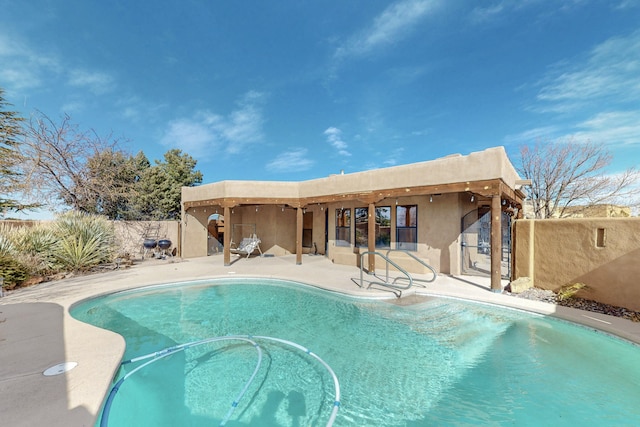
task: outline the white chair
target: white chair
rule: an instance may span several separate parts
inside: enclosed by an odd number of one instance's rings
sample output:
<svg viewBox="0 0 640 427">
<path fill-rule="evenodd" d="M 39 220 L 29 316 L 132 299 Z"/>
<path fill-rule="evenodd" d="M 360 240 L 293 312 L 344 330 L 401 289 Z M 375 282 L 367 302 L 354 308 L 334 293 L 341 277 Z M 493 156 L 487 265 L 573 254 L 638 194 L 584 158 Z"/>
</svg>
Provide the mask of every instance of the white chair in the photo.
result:
<svg viewBox="0 0 640 427">
<path fill-rule="evenodd" d="M 260 240 L 254 233 L 250 238 L 244 238 L 238 246 L 234 248 L 234 247 L 230 248 L 230 252 L 241 256 L 246 255 L 247 259 L 254 251 L 258 250 L 261 256 L 263 255 L 259 245 Z"/>
</svg>

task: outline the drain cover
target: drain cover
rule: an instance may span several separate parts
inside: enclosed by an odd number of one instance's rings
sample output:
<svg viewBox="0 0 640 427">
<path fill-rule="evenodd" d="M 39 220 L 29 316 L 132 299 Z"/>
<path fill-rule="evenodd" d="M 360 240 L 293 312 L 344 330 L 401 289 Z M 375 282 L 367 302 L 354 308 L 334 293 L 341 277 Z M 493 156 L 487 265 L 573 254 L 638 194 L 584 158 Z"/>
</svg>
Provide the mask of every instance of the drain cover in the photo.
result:
<svg viewBox="0 0 640 427">
<path fill-rule="evenodd" d="M 66 362 L 64 363 L 58 364 L 47 369 L 43 372 L 43 375 L 48 376 L 53 376 L 62 374 L 76 367 L 79 364 L 76 362 Z"/>
</svg>

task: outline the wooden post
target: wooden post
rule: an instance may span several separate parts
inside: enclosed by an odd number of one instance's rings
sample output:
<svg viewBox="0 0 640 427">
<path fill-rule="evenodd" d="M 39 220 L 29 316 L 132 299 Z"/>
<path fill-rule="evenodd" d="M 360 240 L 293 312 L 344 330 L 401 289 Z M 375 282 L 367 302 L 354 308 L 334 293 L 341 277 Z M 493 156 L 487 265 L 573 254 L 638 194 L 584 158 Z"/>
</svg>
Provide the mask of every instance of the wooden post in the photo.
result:
<svg viewBox="0 0 640 427">
<path fill-rule="evenodd" d="M 231 223 L 231 210 L 227 205 L 224 208 L 224 231 L 223 241 L 224 249 L 223 247 L 224 266 L 229 266 L 231 258 L 230 248 L 231 244 L 231 232 L 232 228 Z"/>
<path fill-rule="evenodd" d="M 302 247 L 303 225 L 303 210 L 300 206 L 297 209 L 296 238 L 296 264 L 301 266 L 302 262 Z"/>
<path fill-rule="evenodd" d="M 501 220 L 502 216 L 501 203 L 501 195 L 493 195 L 491 198 L 491 239 L 490 243 L 491 249 L 491 290 L 497 293 L 502 292 L 501 279 L 502 238 L 502 231 Z"/>
<path fill-rule="evenodd" d="M 371 252 L 375 251 L 375 228 L 376 230 L 375 203 L 369 203 L 368 208 L 368 251 Z M 368 256 L 368 267 L 369 274 L 375 274 L 375 256 L 372 252 Z"/>
</svg>

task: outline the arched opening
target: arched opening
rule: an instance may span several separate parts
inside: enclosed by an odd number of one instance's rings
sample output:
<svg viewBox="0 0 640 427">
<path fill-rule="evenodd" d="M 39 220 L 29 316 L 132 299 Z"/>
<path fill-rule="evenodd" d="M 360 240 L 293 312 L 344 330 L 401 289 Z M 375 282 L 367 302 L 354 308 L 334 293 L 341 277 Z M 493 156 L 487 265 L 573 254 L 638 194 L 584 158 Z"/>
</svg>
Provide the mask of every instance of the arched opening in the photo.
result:
<svg viewBox="0 0 640 427">
<path fill-rule="evenodd" d="M 207 232 L 208 230 L 207 243 L 208 248 L 207 251 L 207 256 L 218 254 L 222 254 L 224 249 L 224 234 L 225 230 L 224 223 L 224 216 L 220 214 L 216 213 L 208 216 Z"/>
</svg>

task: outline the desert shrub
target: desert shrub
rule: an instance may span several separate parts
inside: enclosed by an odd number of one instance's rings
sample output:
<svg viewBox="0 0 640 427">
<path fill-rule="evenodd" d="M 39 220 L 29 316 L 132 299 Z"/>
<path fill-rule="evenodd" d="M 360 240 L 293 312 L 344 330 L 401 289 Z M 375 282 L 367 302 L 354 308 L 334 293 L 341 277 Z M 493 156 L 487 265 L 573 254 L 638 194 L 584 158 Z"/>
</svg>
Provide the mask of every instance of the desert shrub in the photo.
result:
<svg viewBox="0 0 640 427">
<path fill-rule="evenodd" d="M 11 257 L 15 252 L 15 246 L 13 240 L 14 231 L 12 227 L 4 223 L 0 223 L 0 257 Z"/>
<path fill-rule="evenodd" d="M 33 227 L 23 227 L 15 230 L 13 236 L 14 246 L 18 255 L 15 256 L 26 265 L 32 274 L 40 274 L 56 270 L 56 257 L 53 255 L 58 239 L 50 224 L 39 224 Z"/>
<path fill-rule="evenodd" d="M 4 280 L 2 288 L 7 289 L 12 289 L 21 283 L 29 277 L 28 269 L 20 262 L 14 258 L 6 256 L 0 256 L 0 277 L 3 277 Z"/>
<path fill-rule="evenodd" d="M 585 284 L 581 283 L 575 283 L 569 285 L 563 286 L 557 293 L 557 297 L 558 301 L 564 301 L 574 297 L 580 290 L 589 288 Z"/>
<path fill-rule="evenodd" d="M 59 216 L 53 224 L 53 231 L 58 239 L 53 249 L 53 255 L 56 260 L 58 268 L 70 270 L 82 270 L 99 264 L 112 261 L 115 250 L 115 231 L 113 225 L 104 217 L 76 212 L 69 212 Z"/>
</svg>

